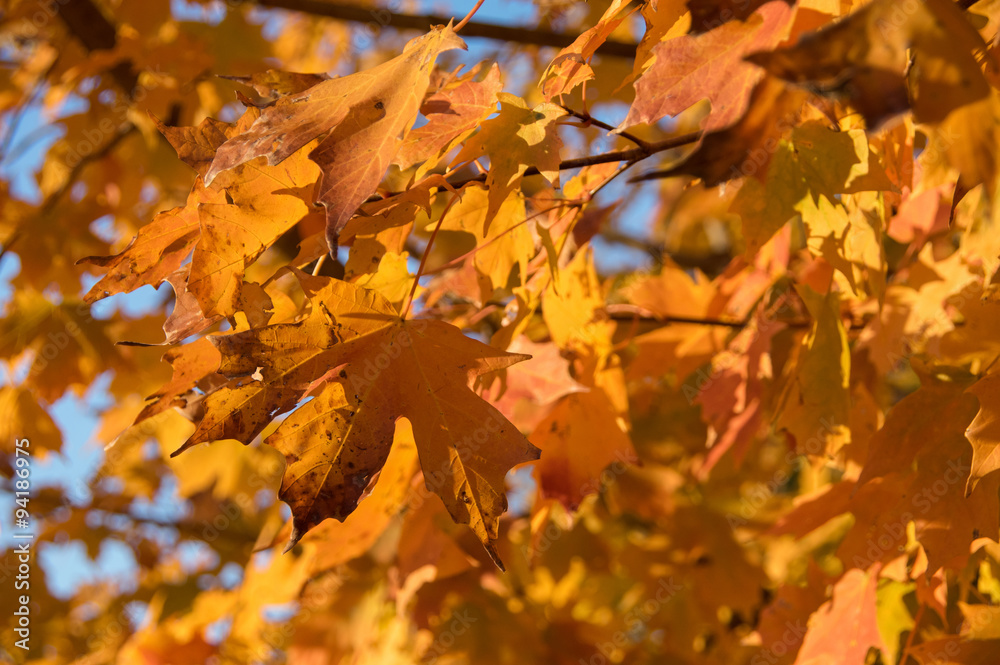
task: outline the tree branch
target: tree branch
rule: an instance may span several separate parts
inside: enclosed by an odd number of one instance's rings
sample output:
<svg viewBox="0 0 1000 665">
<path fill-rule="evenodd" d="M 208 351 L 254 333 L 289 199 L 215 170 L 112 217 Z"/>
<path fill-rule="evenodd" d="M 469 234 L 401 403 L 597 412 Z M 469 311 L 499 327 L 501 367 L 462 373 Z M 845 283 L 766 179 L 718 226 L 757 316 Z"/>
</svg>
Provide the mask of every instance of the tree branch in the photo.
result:
<svg viewBox="0 0 1000 665">
<path fill-rule="evenodd" d="M 702 136 L 702 131 L 696 131 L 641 146 L 633 149 L 615 151 L 560 161 L 559 170 L 570 170 L 587 166 L 608 163 L 623 162 L 635 163 L 661 152 L 697 142 Z M 483 173 L 449 183 L 454 187 L 458 188 L 472 182 L 481 182 L 486 180 L 487 174 Z M 540 173 L 537 167 L 532 166 L 525 171 L 524 176 L 538 175 Z"/>
<path fill-rule="evenodd" d="M 636 305 L 613 303 L 605 305 L 605 309 L 610 319 L 619 321 L 636 319 L 641 321 L 656 322 L 668 325 L 672 323 L 677 323 L 742 329 L 751 324 L 750 320 L 725 319 L 712 317 L 693 317 L 666 315 L 658 315 Z M 812 319 L 782 319 L 778 318 L 774 321 L 784 324 L 789 328 L 800 329 L 810 328 L 813 324 Z M 867 321 L 852 320 L 847 330 L 854 331 L 861 330 L 867 325 Z"/>
<path fill-rule="evenodd" d="M 595 118 L 588 113 L 576 111 L 560 103 L 560 107 L 570 115 L 579 119 L 584 122 L 584 127 L 592 125 L 609 131 L 613 131 L 617 128 Z M 626 131 L 620 131 L 619 135 L 641 147 L 648 147 L 648 143 L 642 139 Z"/>
<path fill-rule="evenodd" d="M 104 158 L 123 140 L 138 129 L 131 123 L 125 123 L 116 133 L 109 142 L 94 152 L 81 158 L 66 177 L 62 185 L 50 194 L 40 205 L 36 216 L 19 224 L 7 238 L 0 250 L 0 260 L 4 257 L 12 247 L 22 236 L 24 229 L 32 223 L 52 212 L 57 204 L 76 182 L 87 165 L 93 162 Z"/>
<path fill-rule="evenodd" d="M 111 50 L 116 46 L 117 29 L 91 0 L 68 0 L 59 11 L 59 16 L 69 31 L 88 51 Z M 130 122 L 125 122 L 116 132 L 109 142 L 94 152 L 82 157 L 72 168 L 63 184 L 42 202 L 36 217 L 40 218 L 50 213 L 81 175 L 85 166 L 108 155 L 121 141 L 135 131 L 136 127 Z M 134 71 L 131 61 L 123 61 L 108 70 L 114 80 L 122 89 L 129 102 L 138 85 L 138 74 Z M 9 235 L 0 250 L 1 260 L 22 235 L 25 225 L 23 222 Z"/>
<path fill-rule="evenodd" d="M 286 9 L 345 21 L 372 24 L 379 28 L 386 27 L 427 31 L 431 25 L 447 24 L 453 17 L 434 15 L 415 15 L 392 12 L 382 8 L 369 9 L 323 0 L 237 0 L 242 2 L 268 8 Z M 561 48 L 568 46 L 576 39 L 577 35 L 557 32 L 541 28 L 514 27 L 470 21 L 462 27 L 462 37 L 479 37 L 514 43 Z M 627 58 L 634 58 L 638 44 L 607 40 L 596 51 L 600 55 Z"/>
</svg>

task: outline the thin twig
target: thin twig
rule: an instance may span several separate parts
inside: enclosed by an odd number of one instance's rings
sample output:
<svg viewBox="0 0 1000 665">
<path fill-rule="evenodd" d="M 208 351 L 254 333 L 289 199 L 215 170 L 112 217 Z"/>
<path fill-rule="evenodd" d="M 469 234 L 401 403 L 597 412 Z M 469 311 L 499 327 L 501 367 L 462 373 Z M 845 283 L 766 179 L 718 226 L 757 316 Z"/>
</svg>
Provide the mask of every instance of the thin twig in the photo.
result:
<svg viewBox="0 0 1000 665">
<path fill-rule="evenodd" d="M 558 105 L 565 110 L 568 114 L 581 120 L 588 125 L 592 125 L 613 132 L 616 128 L 591 116 L 588 112 L 579 112 L 563 104 Z M 624 138 L 631 141 L 641 148 L 649 148 L 649 143 L 625 130 L 617 133 Z"/>
<path fill-rule="evenodd" d="M 644 147 L 616 151 L 561 161 L 559 167 L 559 171 L 581 168 L 587 166 L 625 161 L 633 164 L 660 152 L 695 143 L 701 138 L 702 132 L 696 131 L 648 144 Z M 456 189 L 472 182 L 481 182 L 486 180 L 486 173 L 455 181 L 449 183 Z M 537 167 L 531 166 L 523 173 L 525 177 L 540 174 Z"/>
<path fill-rule="evenodd" d="M 494 237 L 481 244 L 479 244 L 471 250 L 460 256 L 436 268 L 424 271 L 423 275 L 436 274 L 461 264 L 468 258 L 497 241 L 505 235 L 511 232 L 530 221 L 544 214 L 560 208 L 580 204 L 569 201 L 561 201 L 560 204 L 544 209 L 533 214 L 506 229 Z"/>
<path fill-rule="evenodd" d="M 909 653 L 913 645 L 914 638 L 917 632 L 917 629 L 924 613 L 925 604 L 921 603 L 914 618 L 914 623 L 903 649 L 899 662 L 904 665 L 909 657 Z"/>
<path fill-rule="evenodd" d="M 747 326 L 748 322 L 743 320 L 727 319 L 712 317 L 665 316 L 657 315 L 639 306 L 627 304 L 607 304 L 604 309 L 612 320 L 631 320 L 635 319 L 646 320 L 652 320 L 667 323 L 680 323 L 741 329 Z"/>
<path fill-rule="evenodd" d="M 61 199 L 72 187 L 77 181 L 87 165 L 105 157 L 125 138 L 137 130 L 136 126 L 131 123 L 125 123 L 111 140 L 99 150 L 81 158 L 70 171 L 62 185 L 45 199 L 39 207 L 37 215 L 21 222 L 18 226 L 10 235 L 0 251 L 1 260 L 22 235 L 23 229 L 27 226 L 31 226 L 52 211 Z"/>
</svg>

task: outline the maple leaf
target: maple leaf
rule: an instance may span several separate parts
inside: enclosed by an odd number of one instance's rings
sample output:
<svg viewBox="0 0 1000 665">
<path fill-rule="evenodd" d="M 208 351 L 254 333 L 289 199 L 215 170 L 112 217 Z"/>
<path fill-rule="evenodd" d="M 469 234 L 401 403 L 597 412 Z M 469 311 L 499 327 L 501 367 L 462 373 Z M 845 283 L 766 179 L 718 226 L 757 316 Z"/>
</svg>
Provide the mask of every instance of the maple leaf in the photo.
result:
<svg viewBox="0 0 1000 665">
<path fill-rule="evenodd" d="M 627 0 L 613 0 L 595 26 L 585 31 L 570 45 L 560 51 L 544 71 L 539 84 L 546 100 L 550 100 L 554 97 L 570 93 L 578 85 L 594 78 L 594 73 L 589 64 L 597 50 L 629 15 L 621 12 L 629 4 Z"/>
<path fill-rule="evenodd" d="M 225 193 L 200 186 L 200 182 L 196 182 L 185 205 L 159 214 L 150 223 L 142 228 L 126 249 L 114 256 L 81 258 L 78 263 L 88 263 L 106 268 L 106 274 L 84 295 L 84 302 L 91 303 L 117 293 L 127 293 L 147 284 L 158 286 L 181 267 L 200 237 L 199 205 L 203 203 L 225 203 Z"/>
<path fill-rule="evenodd" d="M 880 234 L 870 221 L 858 210 L 853 216 L 842 206 L 832 204 L 828 198 L 821 195 L 815 203 L 811 197 L 806 197 L 797 206 L 809 234 L 807 241 L 810 251 L 816 256 L 821 256 L 836 269 L 846 283 L 846 288 L 859 297 L 867 295 L 866 289 L 875 295 L 881 295 L 885 287 L 885 279 L 882 271 L 883 251 Z"/>
<path fill-rule="evenodd" d="M 531 436 L 532 441 L 541 449 L 542 455 L 536 469 L 539 485 L 544 495 L 561 501 L 570 508 L 576 508 L 585 496 L 600 491 L 602 472 L 613 463 L 617 471 L 624 464 L 634 463 L 637 459 L 624 419 L 615 409 L 607 393 L 601 387 L 591 387 L 588 391 L 571 394 L 561 399 L 552 410 L 536 427 Z"/>
<path fill-rule="evenodd" d="M 508 352 L 530 354 L 530 359 L 515 365 L 507 370 L 505 385 L 496 382 L 490 395 L 496 399 L 490 400 L 508 419 L 523 431 L 533 430 L 552 407 L 561 398 L 572 393 L 585 392 L 589 389 L 571 377 L 567 362 L 554 344 L 537 344 L 522 336 L 515 339 L 508 348 Z"/>
<path fill-rule="evenodd" d="M 797 212 L 808 226 L 823 227 L 822 213 L 829 208 L 821 199 L 836 200 L 838 194 L 866 190 L 892 189 L 891 185 L 878 165 L 872 163 L 868 142 L 862 131 L 840 132 L 811 121 L 793 129 L 787 140 L 776 141 L 764 157 L 755 152 L 742 164 L 738 172 L 747 175 L 761 175 L 766 168 L 766 178 L 746 178 L 729 209 L 741 217 L 747 256 L 753 256 Z M 840 213 L 840 206 L 836 206 L 831 214 Z"/>
<path fill-rule="evenodd" d="M 969 392 L 979 398 L 980 408 L 966 433 L 973 450 L 972 463 L 966 487 L 966 496 L 972 493 L 981 479 L 988 474 L 1000 469 L 1000 438 L 997 434 L 997 419 L 993 406 L 997 402 L 998 373 L 994 371 L 983 377 L 969 388 Z"/>
<path fill-rule="evenodd" d="M 989 86 L 972 52 L 985 49 L 985 44 L 954 3 L 944 0 L 924 0 L 903 11 L 891 0 L 876 0 L 837 23 L 801 37 L 797 44 L 785 49 L 749 55 L 748 60 L 762 66 L 774 75 L 799 83 L 818 93 L 845 97 L 863 114 L 869 129 L 875 129 L 892 116 L 911 108 L 911 90 L 913 115 L 919 122 L 940 122 L 954 109 L 984 98 L 989 92 Z"/>
<path fill-rule="evenodd" d="M 544 103 L 530 109 L 521 98 L 507 93 L 499 93 L 501 108 L 498 116 L 482 123 L 480 131 L 468 139 L 460 152 L 453 161 L 453 165 L 472 161 L 488 155 L 490 166 L 486 179 L 489 203 L 483 230 L 484 235 L 488 233 L 490 224 L 511 192 L 518 186 L 529 165 L 535 165 L 539 173 L 555 186 L 558 186 L 561 142 L 557 132 L 556 120 L 567 114 L 562 108 L 550 103 Z"/>
<path fill-rule="evenodd" d="M 966 391 L 971 383 L 970 377 L 959 370 L 937 376 L 924 374 L 922 387 L 902 400 L 889 415 L 884 425 L 871 439 L 869 456 L 850 504 L 857 521 L 841 545 L 837 555 L 855 565 L 860 561 L 889 561 L 899 557 L 907 541 L 907 525 L 913 521 L 915 536 L 926 552 L 928 571 L 934 571 L 952 561 L 963 561 L 969 556 L 970 544 L 979 534 L 995 534 L 1000 508 L 997 497 L 1000 475 L 981 477 L 975 492 L 966 497 L 966 481 L 970 472 L 973 450 L 965 433 L 977 412 L 976 399 Z"/>
<path fill-rule="evenodd" d="M 404 32 L 436 22 L 398 8 L 307 2 L 278 20 L 205 6 L 175 17 L 171 3 L 74 2 L 8 2 L 0 26 L 0 270 L 6 302 L 0 328 L 2 448 L 0 471 L 39 547 L 66 542 L 96 561 L 111 544 L 128 542 L 136 561 L 115 584 L 90 584 L 53 596 L 46 565 L 31 590 L 31 643 L 57 662 L 201 662 L 221 654 L 234 662 L 762 662 L 791 665 L 870 661 L 993 665 L 1000 641 L 1000 444 L 996 358 L 1000 351 L 1000 207 L 996 200 L 1000 131 L 999 2 L 797 0 L 608 0 L 562 12 L 555 2 L 518 27 L 490 26 L 478 3 L 457 30 L 478 40 L 471 54 L 444 53 L 462 43 L 444 26 L 408 43 Z M 73 477 L 80 452 L 62 418 L 78 397 L 98 421 L 92 438 L 105 452 L 85 494 L 28 481 L 32 460 L 58 450 Z M 633 189 L 617 177 L 642 160 L 658 185 Z M 147 511 L 163 492 L 176 494 L 188 511 Z M 504 93 L 503 83 L 540 83 L 524 100 Z M 24 616 L 18 595 L 0 594 L 2 612 Z M 275 631 L 274 607 L 297 631 Z M 101 639 L 66 639 L 67 615 L 78 633 Z M 277 543 L 298 543 L 286 556 L 270 556 Z M 488 555 L 510 568 L 499 576 Z"/>
<path fill-rule="evenodd" d="M 14 458 L 17 441 L 27 438 L 34 451 L 43 451 L 42 455 L 52 452 L 59 453 L 62 447 L 62 436 L 54 421 L 27 389 L 7 386 L 0 389 L 0 416 L 3 424 L 0 433 L 4 435 L 3 452 Z"/>
<path fill-rule="evenodd" d="M 182 268 L 165 278 L 173 289 L 175 296 L 174 307 L 169 317 L 164 321 L 163 328 L 165 335 L 164 345 L 177 343 L 206 329 L 220 320 L 221 316 L 206 317 L 203 313 L 197 297 L 188 290 L 189 269 Z"/>
<path fill-rule="evenodd" d="M 385 463 L 376 476 L 378 481 L 367 496 L 358 504 L 358 508 L 342 521 L 326 520 L 307 533 L 302 544 L 314 542 L 322 546 L 310 565 L 317 571 L 325 571 L 350 560 L 369 549 L 387 526 L 389 522 L 414 494 L 411 482 L 420 468 L 412 430 L 407 421 L 401 420 L 396 429 L 391 449 Z M 298 477 L 290 465 L 282 480 L 279 496 L 292 506 L 297 499 L 300 491 L 295 486 Z M 300 439 L 283 441 L 277 431 L 269 443 L 287 456 L 294 455 L 293 449 L 286 452 L 282 449 L 285 444 L 294 448 L 304 442 Z M 289 541 L 293 526 L 290 521 L 276 536 L 275 540 Z"/>
<path fill-rule="evenodd" d="M 702 405 L 702 418 L 711 425 L 717 437 L 713 444 L 699 473 L 704 478 L 725 454 L 731 449 L 737 466 L 742 462 L 749 446 L 762 424 L 762 412 L 761 395 L 768 372 L 768 357 L 773 337 L 786 328 L 783 323 L 765 320 L 759 311 L 749 326 L 732 339 L 726 352 L 716 356 L 717 367 L 712 368 L 712 381 L 697 391 L 685 384 L 686 397 Z"/>
<path fill-rule="evenodd" d="M 706 133 L 695 150 L 676 165 L 664 170 L 646 173 L 633 181 L 687 174 L 702 178 L 706 185 L 713 186 L 731 179 L 765 172 L 772 159 L 777 140 L 793 126 L 792 122 L 799 114 L 807 95 L 803 92 L 790 89 L 773 77 L 765 77 L 754 87 L 746 115 L 728 127 Z"/>
<path fill-rule="evenodd" d="M 687 0 L 686 5 L 691 14 L 691 33 L 696 34 L 713 30 L 734 20 L 745 21 L 760 7 L 765 5 L 774 0 Z"/>
<path fill-rule="evenodd" d="M 535 252 L 535 243 L 526 221 L 525 203 L 521 196 L 515 193 L 502 203 L 492 224 L 487 223 L 490 210 L 490 192 L 474 187 L 465 190 L 460 201 L 451 208 L 442 224 L 442 230 L 460 230 L 475 236 L 477 249 L 471 260 L 480 276 L 482 299 L 486 302 L 493 294 L 495 289 L 506 287 L 512 269 L 517 268 L 521 282 L 526 280 L 528 263 Z"/>
<path fill-rule="evenodd" d="M 867 571 L 851 568 L 833 587 L 833 598 L 822 606 L 810 619 L 808 628 L 794 665 L 816 665 L 829 662 L 863 662 L 870 647 L 886 650 L 878 626 L 876 612 L 876 592 L 879 568 L 877 564 Z"/>
<path fill-rule="evenodd" d="M 850 359 L 846 333 L 840 319 L 837 293 L 831 292 L 825 296 L 814 293 L 807 287 L 800 287 L 798 292 L 805 302 L 813 319 L 813 323 L 800 349 L 799 356 L 783 393 L 778 424 L 788 429 L 800 450 L 807 450 L 806 443 L 812 445 L 817 438 L 822 444 L 819 450 L 808 450 L 812 453 L 823 452 L 831 456 L 850 440 L 850 431 L 848 427 Z"/>
<path fill-rule="evenodd" d="M 248 109 L 236 124 L 227 123 L 211 118 L 206 118 L 197 127 L 168 127 L 154 117 L 157 128 L 174 148 L 179 158 L 198 172 L 201 177 L 205 178 L 219 148 L 228 140 L 248 130 L 260 115 L 255 109 Z"/>
<path fill-rule="evenodd" d="M 636 336 L 635 343 L 637 352 L 629 367 L 628 374 L 630 379 L 659 376 L 673 372 L 680 378 L 685 378 L 703 364 L 724 346 L 728 332 L 725 328 L 673 322 L 669 325 Z M 695 320 L 719 315 L 720 300 L 717 285 L 710 283 L 700 271 L 692 275 L 666 258 L 659 275 L 635 283 L 625 291 L 630 302 L 655 316 L 664 318 L 679 317 Z"/>
<path fill-rule="evenodd" d="M 319 176 L 317 167 L 302 154 L 297 154 L 275 166 L 246 164 L 218 179 L 226 192 L 226 203 L 201 203 L 198 208 L 200 236 L 192 254 L 187 290 L 196 298 L 205 316 L 230 316 L 239 309 L 245 269 L 281 236 L 311 212 L 308 204 Z"/>
<path fill-rule="evenodd" d="M 260 156 L 266 156 L 269 164 L 276 165 L 321 135 L 328 134 L 308 155 L 324 172 L 315 199 L 327 208 L 327 238 L 333 248 L 336 236 L 363 201 L 374 191 L 399 147 L 400 138 L 415 120 L 430 80 L 430 73 L 437 55 L 443 51 L 466 47 L 450 27 L 438 28 L 409 42 L 401 55 L 375 68 L 320 83 L 298 94 L 280 98 L 273 106 L 264 109 L 248 131 L 228 140 L 218 148 L 215 158 L 205 175 L 206 184 L 210 184 L 219 173 Z"/>
<path fill-rule="evenodd" d="M 461 79 L 451 82 L 427 98 L 421 107 L 421 113 L 427 117 L 427 123 L 410 131 L 402 143 L 393 161 L 404 170 L 423 161 L 422 167 L 418 168 L 415 178 L 419 179 L 438 163 L 448 152 L 471 134 L 489 116 L 496 112 L 497 96 L 503 89 L 499 67 L 494 63 L 481 82 L 472 80 L 474 72 Z"/>
<path fill-rule="evenodd" d="M 500 566 L 494 547 L 500 516 L 506 508 L 503 477 L 512 466 L 537 458 L 538 452 L 496 409 L 470 391 L 468 381 L 528 358 L 497 350 L 462 335 L 458 329 L 439 321 L 401 321 L 396 309 L 379 294 L 352 284 L 296 273 L 314 308 L 305 320 L 211 338 L 223 356 L 219 371 L 233 381 L 205 398 L 205 415 L 194 433 L 175 455 L 200 442 L 232 437 L 249 444 L 278 413 L 288 410 L 318 383 L 328 381 L 316 397 L 292 413 L 266 441 L 287 455 L 289 477 L 282 489 L 295 514 L 291 544 L 328 516 L 342 520 L 353 511 L 369 480 L 386 462 L 397 418 L 404 417 L 411 423 L 428 486 L 443 499 L 455 521 L 469 524 Z"/>
<path fill-rule="evenodd" d="M 256 72 L 249 76 L 221 76 L 220 78 L 232 80 L 252 88 L 257 98 L 249 101 L 255 106 L 262 107 L 271 106 L 279 97 L 300 93 L 331 78 L 324 74 L 296 73 L 270 69 L 262 72 Z"/>
<path fill-rule="evenodd" d="M 782 0 L 774 0 L 759 8 L 746 23 L 731 22 L 704 34 L 680 36 L 660 43 L 651 50 L 656 61 L 635 83 L 635 99 L 619 131 L 640 123 L 651 124 L 665 116 L 678 114 L 702 99 L 711 100 L 711 111 L 702 122 L 703 130 L 710 131 L 730 126 L 746 112 L 754 86 L 763 74 L 759 68 L 742 60 L 747 53 L 772 48 L 787 36 L 796 12 Z"/>
<path fill-rule="evenodd" d="M 675 0 L 653 0 L 643 4 L 640 12 L 646 25 L 645 32 L 636 50 L 632 73 L 623 80 L 616 92 L 641 76 L 652 56 L 652 52 L 668 34 L 677 34 L 677 25 L 683 23 L 679 19 L 689 13 L 683 3 Z"/>
</svg>

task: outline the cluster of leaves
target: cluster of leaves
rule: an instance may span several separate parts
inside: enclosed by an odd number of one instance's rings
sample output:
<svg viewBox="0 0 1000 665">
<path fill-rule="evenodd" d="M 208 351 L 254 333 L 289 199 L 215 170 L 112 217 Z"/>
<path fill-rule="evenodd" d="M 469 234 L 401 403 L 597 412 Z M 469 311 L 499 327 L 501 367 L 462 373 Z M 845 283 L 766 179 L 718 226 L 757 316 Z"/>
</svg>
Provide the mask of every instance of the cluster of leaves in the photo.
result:
<svg viewBox="0 0 1000 665">
<path fill-rule="evenodd" d="M 37 489 L 30 503 L 43 551 L 82 541 L 92 559 L 112 540 L 134 551 L 135 573 L 59 595 L 36 573 L 31 582 L 32 650 L 17 653 L 13 627 L 0 631 L 11 657 L 37 663 L 459 662 L 872 664 L 991 663 L 1000 658 L 1000 314 L 995 281 L 1000 263 L 1000 3 L 939 0 L 670 0 L 539 3 L 536 18 L 573 34 L 558 52 L 526 45 L 467 51 L 461 26 L 439 25 L 406 42 L 388 31 L 364 50 L 350 24 L 300 13 L 213 4 L 203 20 L 179 20 L 167 0 L 144 3 L 20 0 L 0 16 L 4 159 L 22 150 L 24 116 L 47 112 L 65 132 L 48 146 L 33 201 L 1 183 L 3 255 L 19 257 L 0 333 L 3 474 L 12 488 L 14 439 L 28 437 L 39 461 L 68 454 L 50 410 L 65 395 L 85 395 L 110 375 L 97 439 L 108 448 L 82 500 L 66 482 Z M 166 283 L 174 297 L 151 300 L 143 317 L 93 307 L 103 299 Z M 608 45 L 630 41 L 635 59 L 608 54 Z M 10 617 L 17 595 L 4 592 L 0 610 Z M 166 519 L 149 508 L 164 502 L 178 509 Z"/>
</svg>

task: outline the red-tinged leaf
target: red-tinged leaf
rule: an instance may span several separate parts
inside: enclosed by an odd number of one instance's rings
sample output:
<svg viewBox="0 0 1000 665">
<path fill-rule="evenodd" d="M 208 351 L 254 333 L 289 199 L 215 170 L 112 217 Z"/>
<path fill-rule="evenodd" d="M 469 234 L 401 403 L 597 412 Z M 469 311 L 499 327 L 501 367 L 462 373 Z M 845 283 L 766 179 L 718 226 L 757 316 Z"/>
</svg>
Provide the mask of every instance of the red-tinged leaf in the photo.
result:
<svg viewBox="0 0 1000 665">
<path fill-rule="evenodd" d="M 402 170 L 423 162 L 415 177 L 419 179 L 479 126 L 489 116 L 496 112 L 498 94 L 503 90 L 499 67 L 494 63 L 482 81 L 471 80 L 474 74 L 449 84 L 426 99 L 421 107 L 421 111 L 427 118 L 427 123 L 410 131 L 400 146 L 393 160 Z"/>
<path fill-rule="evenodd" d="M 669 177 L 684 174 L 700 177 L 707 186 L 713 186 L 732 179 L 754 174 L 766 173 L 778 139 L 791 128 L 808 96 L 803 92 L 791 89 L 772 77 L 766 77 L 754 88 L 746 114 L 734 124 L 726 128 L 707 133 L 694 151 L 677 165 L 667 169 L 644 174 L 632 181 Z"/>
<path fill-rule="evenodd" d="M 1000 402 L 1000 372 L 993 371 L 982 378 L 970 387 L 968 391 L 978 399 L 980 404 L 979 410 L 966 432 L 973 451 L 971 468 L 966 486 L 966 496 L 970 495 L 983 477 L 1000 469 L 1000 419 L 995 408 Z"/>
<path fill-rule="evenodd" d="M 829 663 L 864 663 L 869 648 L 886 649 L 878 629 L 876 599 L 879 565 L 867 570 L 849 569 L 834 586 L 832 599 L 826 603 L 810 618 L 808 629 L 794 665 L 819 665 Z"/>
<path fill-rule="evenodd" d="M 944 190 L 947 186 L 936 187 L 915 195 L 911 194 L 904 199 L 899 211 L 889 222 L 887 233 L 894 241 L 908 244 L 914 243 L 914 248 L 919 249 L 928 238 L 949 228 L 949 211 L 943 202 Z"/>
<path fill-rule="evenodd" d="M 796 12 L 781 0 L 774 0 L 762 6 L 745 22 L 730 22 L 702 35 L 686 35 L 662 42 L 653 49 L 654 63 L 635 83 L 635 100 L 619 129 L 625 129 L 640 123 L 651 124 L 668 115 L 675 116 L 702 99 L 708 99 L 713 107 L 702 123 L 703 130 L 710 131 L 733 125 L 746 112 L 754 87 L 764 74 L 758 67 L 743 60 L 747 53 L 774 48 L 787 36 Z"/>
<path fill-rule="evenodd" d="M 698 34 L 717 29 L 721 26 L 732 21 L 747 21 L 759 7 L 767 4 L 773 0 L 686 0 L 687 7 L 691 14 L 691 34 Z"/>
<path fill-rule="evenodd" d="M 522 431 L 534 430 L 539 422 L 560 398 L 569 394 L 589 391 L 586 387 L 571 377 L 567 361 L 554 344 L 536 344 L 523 336 L 517 338 L 508 348 L 508 352 L 529 355 L 531 358 L 508 369 L 504 386 L 497 381 L 490 394 L 494 396 L 503 391 L 499 398 L 491 400 L 501 413 Z"/>
<path fill-rule="evenodd" d="M 731 449 L 736 463 L 741 465 L 748 447 L 763 425 L 762 398 L 771 365 L 771 344 L 775 336 L 787 328 L 785 324 L 765 318 L 762 312 L 758 312 L 749 326 L 734 337 L 725 352 L 716 355 L 711 372 L 712 381 L 696 392 L 692 386 L 685 385 L 686 397 L 702 405 L 702 417 L 711 427 L 716 438 L 698 474 L 706 478 L 713 466 Z"/>
</svg>

